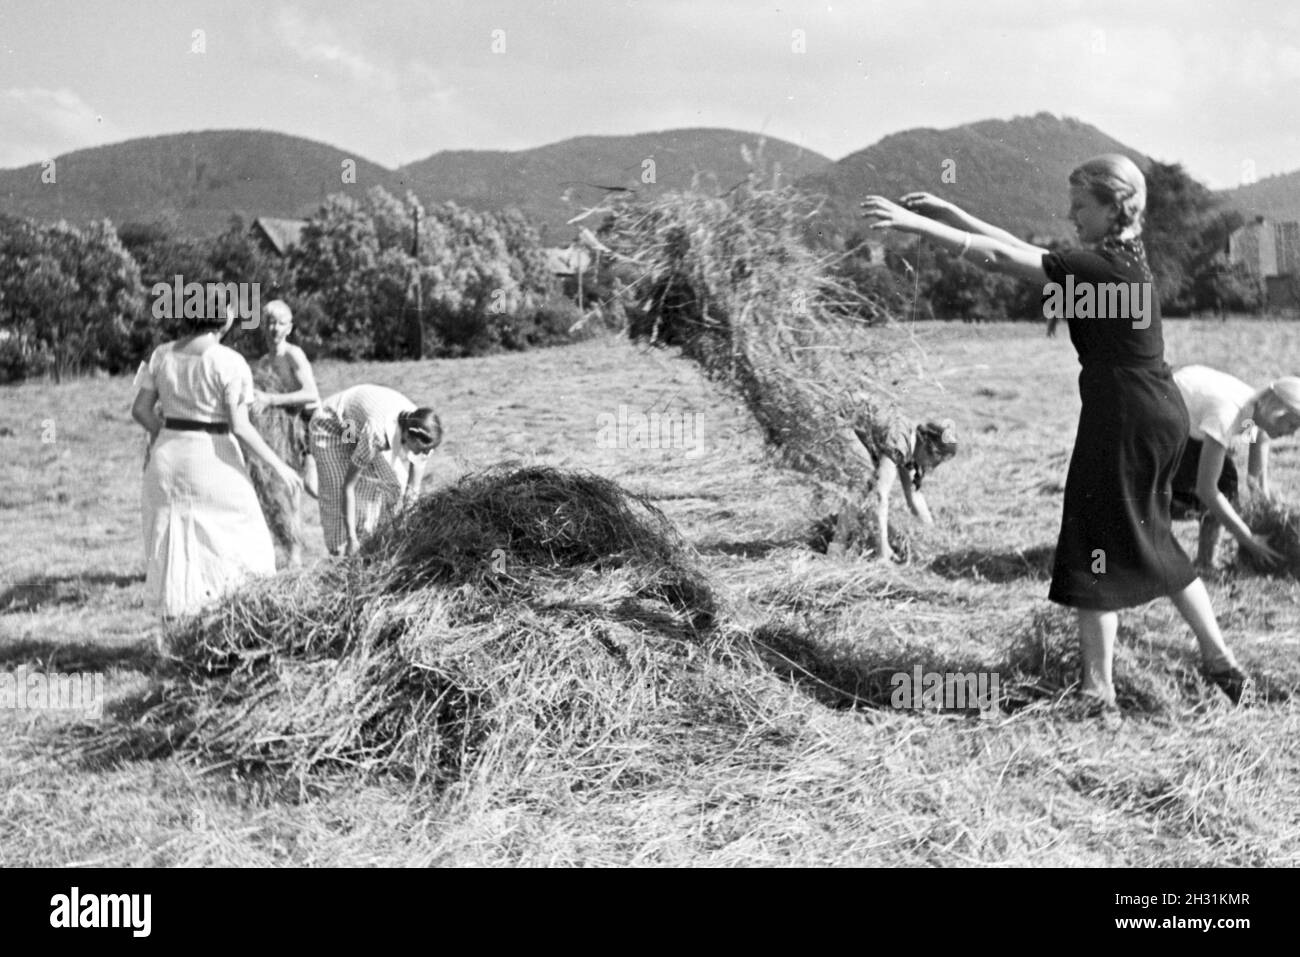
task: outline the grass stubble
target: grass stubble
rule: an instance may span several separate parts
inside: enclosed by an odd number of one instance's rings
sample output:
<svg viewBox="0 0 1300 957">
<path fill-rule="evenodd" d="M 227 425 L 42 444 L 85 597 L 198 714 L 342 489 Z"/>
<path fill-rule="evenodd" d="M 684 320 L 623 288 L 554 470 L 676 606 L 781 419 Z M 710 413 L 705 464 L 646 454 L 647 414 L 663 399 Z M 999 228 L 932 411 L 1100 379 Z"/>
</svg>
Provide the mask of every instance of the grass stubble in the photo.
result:
<svg viewBox="0 0 1300 957">
<path fill-rule="evenodd" d="M 1077 719 L 1060 703 L 1075 674 L 1072 621 L 1044 604 L 1040 553 L 1060 500 L 1049 493 L 1060 463 L 1045 453 L 1026 463 L 1007 455 L 1028 440 L 1047 453 L 1068 442 L 1068 407 L 1056 432 L 1035 425 L 982 432 L 975 402 L 967 417 L 970 496 L 944 498 L 962 483 L 935 476 L 937 529 L 909 529 L 917 545 L 910 565 L 825 560 L 798 540 L 814 507 L 798 484 L 774 483 L 758 455 L 727 454 L 687 465 L 666 452 L 619 459 L 620 483 L 645 493 L 689 533 L 692 549 L 632 499 L 628 508 L 673 547 L 653 560 L 555 562 L 503 545 L 504 565 L 479 544 L 451 567 L 432 554 L 395 560 L 381 538 L 363 558 L 285 573 L 176 635 L 179 664 L 151 659 L 146 640 L 131 654 L 107 658 L 116 714 L 137 718 L 73 733 L 58 719 L 9 716 L 0 764 L 2 863 L 19 864 L 960 865 L 1295 865 L 1297 856 L 1295 589 L 1286 581 L 1221 574 L 1209 583 L 1234 648 L 1262 680 L 1255 704 L 1235 710 L 1195 676 L 1194 646 L 1172 610 L 1156 603 L 1124 617 L 1116 676 L 1130 718 L 1114 733 Z M 89 602 L 29 602 L 5 617 L 20 633 L 4 642 L 7 666 L 58 660 L 87 622 L 137 616 L 133 588 L 86 586 Z M 992 717 L 891 709 L 888 675 L 919 665 L 938 671 L 999 670 L 1006 700 Z M 974 357 L 1020 388 L 1025 362 L 994 341 Z M 662 579 L 663 554 L 684 567 L 707 614 Z M 519 368 L 501 359 L 464 370 L 468 383 L 493 368 L 509 383 Z M 608 380 L 622 382 L 628 347 L 617 347 Z M 558 445 L 537 457 L 573 460 L 580 453 Z M 1026 491 L 1007 502 L 1008 474 Z M 600 364 L 603 345 L 575 350 Z M 68 741 L 92 748 L 70 762 Z M 981 463 L 1006 463 L 985 481 Z M 422 508 L 411 520 L 445 521 Z"/>
</svg>

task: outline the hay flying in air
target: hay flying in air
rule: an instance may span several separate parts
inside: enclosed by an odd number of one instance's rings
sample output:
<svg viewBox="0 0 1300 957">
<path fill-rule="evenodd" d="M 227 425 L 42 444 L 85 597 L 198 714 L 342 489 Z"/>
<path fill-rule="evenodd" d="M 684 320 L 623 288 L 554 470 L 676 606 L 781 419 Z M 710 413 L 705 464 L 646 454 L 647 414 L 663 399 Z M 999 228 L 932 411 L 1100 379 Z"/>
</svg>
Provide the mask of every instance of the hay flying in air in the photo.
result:
<svg viewBox="0 0 1300 957">
<path fill-rule="evenodd" d="M 782 462 L 841 494 L 859 491 L 871 482 L 871 462 L 841 437 L 841 429 L 855 426 L 876 435 L 898 414 L 897 401 L 912 373 L 905 368 L 896 338 L 883 336 L 879 327 L 891 319 L 884 305 L 835 280 L 830 268 L 836 256 L 819 255 L 803 240 L 804 231 L 818 210 L 808 198 L 789 188 L 763 188 L 755 178 L 721 198 L 686 192 L 617 207 L 599 234 L 625 274 L 625 296 L 632 337 L 679 348 L 711 377 L 733 389 L 743 400 Z"/>
</svg>

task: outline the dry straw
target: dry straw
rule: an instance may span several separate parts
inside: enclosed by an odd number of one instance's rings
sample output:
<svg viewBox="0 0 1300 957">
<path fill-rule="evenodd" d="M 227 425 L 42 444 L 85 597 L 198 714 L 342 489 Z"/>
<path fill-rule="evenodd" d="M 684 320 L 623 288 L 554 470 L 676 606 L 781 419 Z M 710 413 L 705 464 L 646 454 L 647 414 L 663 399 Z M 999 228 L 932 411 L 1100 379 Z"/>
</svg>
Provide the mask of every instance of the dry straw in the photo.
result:
<svg viewBox="0 0 1300 957">
<path fill-rule="evenodd" d="M 213 610 L 185 622 L 168 634 L 174 658 L 167 680 L 118 711 L 118 721 L 78 741 L 82 757 L 99 761 L 180 753 L 207 767 L 266 772 L 303 787 L 315 771 L 347 771 L 443 784 L 460 777 L 469 764 L 509 762 L 513 768 L 545 753 L 573 765 L 600 767 L 603 753 L 647 722 L 665 722 L 690 696 L 721 712 L 728 704 L 701 693 L 695 662 L 704 659 L 716 612 L 712 591 L 668 521 L 648 501 L 628 495 L 606 479 L 542 468 L 481 472 L 428 496 L 369 538 L 360 557 L 255 582 Z"/>
<path fill-rule="evenodd" d="M 303 540 L 301 505 L 288 488 L 263 461 L 245 448 L 244 453 L 251 479 L 264 515 L 278 549 L 285 554 L 296 544 L 300 547 Z M 306 425 L 299 416 L 279 407 L 261 406 L 250 412 L 250 422 L 274 452 L 292 468 L 302 470 L 306 443 Z M 254 386 L 263 392 L 278 393 L 290 391 L 283 379 L 275 369 L 260 364 L 254 367 Z"/>
<path fill-rule="evenodd" d="M 1300 578 L 1300 510 L 1277 499 L 1255 495 L 1246 500 L 1240 509 L 1242 519 L 1255 535 L 1261 538 L 1271 547 L 1283 555 L 1283 560 L 1275 565 L 1265 565 L 1245 548 L 1238 548 L 1237 563 L 1249 572 Z"/>
<path fill-rule="evenodd" d="M 914 373 L 905 365 L 899 339 L 878 328 L 891 318 L 884 305 L 833 278 L 834 255 L 818 254 L 803 238 L 818 213 L 810 199 L 790 188 L 762 187 L 756 175 L 721 198 L 690 191 L 616 206 L 598 235 L 619 264 L 632 337 L 676 348 L 741 397 L 782 463 L 809 476 L 837 504 L 858 502 L 873 481 L 872 465 L 845 435 L 852 426 L 876 437 L 888 433 L 898 419 L 897 401 Z"/>
</svg>

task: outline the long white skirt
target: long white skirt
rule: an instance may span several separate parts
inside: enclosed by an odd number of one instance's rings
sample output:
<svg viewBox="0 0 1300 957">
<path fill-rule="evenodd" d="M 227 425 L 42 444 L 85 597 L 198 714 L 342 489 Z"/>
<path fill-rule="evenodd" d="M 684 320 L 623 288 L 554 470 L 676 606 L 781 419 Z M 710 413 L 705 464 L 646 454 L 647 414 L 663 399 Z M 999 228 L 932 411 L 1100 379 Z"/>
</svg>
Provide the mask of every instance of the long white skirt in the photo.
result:
<svg viewBox="0 0 1300 957">
<path fill-rule="evenodd" d="M 234 436 L 163 429 L 153 448 L 143 479 L 142 511 L 146 561 L 146 593 L 165 618 L 195 612 L 252 576 L 275 573 L 275 555 L 272 539 L 250 480 L 242 451 Z"/>
</svg>

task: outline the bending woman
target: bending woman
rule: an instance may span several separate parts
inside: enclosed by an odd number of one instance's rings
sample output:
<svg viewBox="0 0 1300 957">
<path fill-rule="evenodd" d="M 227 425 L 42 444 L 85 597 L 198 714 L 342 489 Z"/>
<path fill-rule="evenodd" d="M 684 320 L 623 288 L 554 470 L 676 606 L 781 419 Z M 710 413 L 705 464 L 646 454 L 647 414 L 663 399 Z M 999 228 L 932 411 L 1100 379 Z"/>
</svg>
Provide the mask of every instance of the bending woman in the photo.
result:
<svg viewBox="0 0 1300 957">
<path fill-rule="evenodd" d="M 1099 285 L 1122 283 L 1145 294 L 1147 308 L 1104 318 L 1069 318 L 1069 333 L 1082 367 L 1078 380 L 1082 409 L 1068 474 L 1049 599 L 1076 609 L 1082 662 L 1082 690 L 1103 713 L 1116 711 L 1112 672 L 1119 611 L 1167 595 L 1193 630 L 1201 650 L 1203 673 L 1235 702 L 1248 679 L 1225 644 L 1205 588 L 1171 531 L 1171 483 L 1189 430 L 1188 415 L 1164 356 L 1159 308 L 1140 235 L 1146 193 L 1144 176 L 1134 163 L 1122 155 L 1108 154 L 1085 162 L 1070 174 L 1070 217 L 1085 248 L 1054 253 L 1026 242 L 926 193 L 911 193 L 898 204 L 874 195 L 860 204 L 875 228 L 891 228 L 920 235 L 986 268 L 1077 292 L 1091 286 L 1095 301 Z"/>
<path fill-rule="evenodd" d="M 331 554 L 354 553 L 360 548 L 360 537 L 373 531 L 382 519 L 401 506 L 410 505 L 418 497 L 428 456 L 441 443 L 442 431 L 438 417 L 432 408 L 419 408 L 399 392 L 377 385 L 358 385 L 325 398 L 310 423 L 310 441 L 319 469 L 319 506 L 326 545 Z"/>
<path fill-rule="evenodd" d="M 1300 378 L 1284 377 L 1259 390 L 1226 373 L 1199 365 L 1189 365 L 1174 371 L 1174 378 L 1189 412 L 1189 439 L 1173 483 L 1173 518 L 1201 517 L 1197 564 L 1204 570 L 1211 570 L 1221 527 L 1226 527 L 1240 545 L 1266 565 L 1280 560 L 1283 556 L 1253 535 L 1237 512 L 1238 472 L 1229 452 L 1237 439 L 1249 442 L 1248 479 L 1262 495 L 1268 496 L 1268 440 L 1289 435 L 1300 429 Z"/>
<path fill-rule="evenodd" d="M 143 480 L 143 521 L 147 568 L 146 591 L 165 619 L 195 611 L 252 575 L 275 574 L 275 552 L 238 440 L 270 466 L 296 497 L 302 491 L 302 479 L 269 448 L 248 420 L 254 393 L 251 371 L 243 357 L 219 342 L 234 320 L 233 311 L 223 320 L 193 319 L 187 336 L 159 346 L 137 372 L 132 417 L 146 429 L 152 442 Z M 160 401 L 162 415 L 154 408 Z"/>
</svg>

